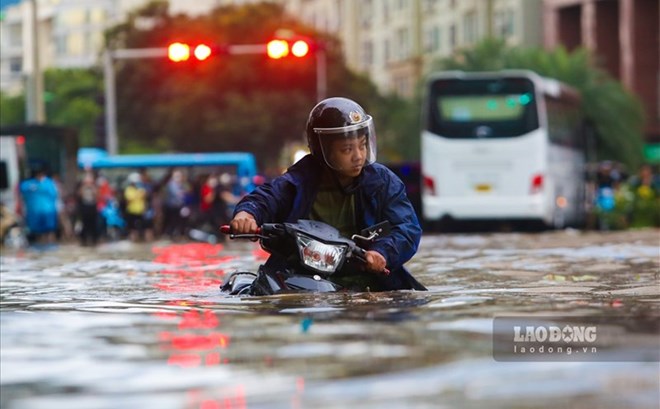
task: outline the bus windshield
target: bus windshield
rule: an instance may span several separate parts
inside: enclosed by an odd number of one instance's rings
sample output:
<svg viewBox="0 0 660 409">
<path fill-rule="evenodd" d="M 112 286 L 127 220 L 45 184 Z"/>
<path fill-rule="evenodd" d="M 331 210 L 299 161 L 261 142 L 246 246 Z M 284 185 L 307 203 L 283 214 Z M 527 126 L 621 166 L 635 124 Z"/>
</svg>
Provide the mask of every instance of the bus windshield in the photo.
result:
<svg viewBox="0 0 660 409">
<path fill-rule="evenodd" d="M 522 78 L 499 78 L 497 79 L 438 79 L 431 84 L 430 91 L 428 130 L 437 135 L 448 138 L 498 138 L 519 136 L 539 128 L 533 82 L 528 79 Z"/>
</svg>

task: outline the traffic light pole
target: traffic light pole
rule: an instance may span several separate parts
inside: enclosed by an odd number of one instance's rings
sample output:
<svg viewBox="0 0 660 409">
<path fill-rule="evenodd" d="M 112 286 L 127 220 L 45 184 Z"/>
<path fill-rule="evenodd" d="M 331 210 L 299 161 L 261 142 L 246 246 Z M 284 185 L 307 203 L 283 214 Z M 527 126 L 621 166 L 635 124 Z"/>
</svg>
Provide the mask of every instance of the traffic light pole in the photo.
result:
<svg viewBox="0 0 660 409">
<path fill-rule="evenodd" d="M 317 103 L 326 98 L 327 90 L 327 62 L 325 50 L 321 47 L 315 52 L 316 58 L 316 73 L 317 77 L 316 81 L 317 89 Z"/>
<path fill-rule="evenodd" d="M 168 57 L 168 49 L 164 47 L 156 48 L 121 49 L 113 50 L 106 50 L 103 54 L 105 109 L 106 149 L 110 155 L 118 155 L 117 107 L 116 88 L 114 65 L 115 60 L 126 59 L 163 58 Z M 316 88 L 317 100 L 320 101 L 325 98 L 327 91 L 327 64 L 325 51 L 321 46 L 316 52 Z M 267 44 L 247 44 L 245 45 L 228 45 L 226 52 L 231 55 L 252 54 L 266 54 Z"/>
<path fill-rule="evenodd" d="M 103 55 L 104 69 L 104 78 L 106 142 L 106 149 L 110 155 L 116 155 L 118 151 L 117 114 L 116 91 L 116 85 L 114 67 L 114 61 L 118 59 L 133 59 L 156 58 L 162 58 L 167 57 L 167 48 L 161 48 L 122 49 L 114 50 L 106 50 Z"/>
</svg>

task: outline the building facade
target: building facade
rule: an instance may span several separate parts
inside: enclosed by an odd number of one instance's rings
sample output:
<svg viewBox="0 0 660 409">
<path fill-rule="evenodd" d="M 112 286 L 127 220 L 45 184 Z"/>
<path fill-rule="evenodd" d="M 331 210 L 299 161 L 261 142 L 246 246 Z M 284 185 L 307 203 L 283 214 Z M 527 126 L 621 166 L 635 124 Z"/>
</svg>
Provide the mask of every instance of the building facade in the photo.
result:
<svg viewBox="0 0 660 409">
<path fill-rule="evenodd" d="M 490 35 L 503 38 L 511 45 L 542 46 L 542 0 L 363 0 L 359 1 L 343 0 L 288 0 L 283 2 L 289 12 L 320 31 L 325 31 L 336 35 L 341 39 L 347 64 L 354 70 L 368 75 L 381 91 L 407 97 L 414 95 L 416 85 L 430 71 L 434 60 L 452 55 L 456 49 L 467 47 Z"/>
<path fill-rule="evenodd" d="M 646 113 L 645 133 L 647 142 L 656 144 L 660 143 L 660 28 L 659 19 L 660 13 L 658 0 L 545 0 L 543 11 L 545 26 L 544 38 L 546 47 L 553 47 L 562 43 L 569 51 L 580 46 L 584 46 L 593 52 L 607 71 L 614 77 L 619 79 L 627 89 L 638 96 L 642 100 Z"/>
<path fill-rule="evenodd" d="M 495 36 L 514 46 L 543 46 L 551 48 L 561 44 L 570 50 L 582 45 L 592 50 L 611 74 L 642 99 L 648 116 L 647 133 L 649 140 L 660 141 L 658 91 L 660 87 L 658 15 L 658 0 L 319 0 L 272 0 L 284 5 L 288 12 L 320 31 L 338 36 L 342 43 L 346 62 L 351 69 L 369 76 L 381 92 L 413 97 L 417 85 L 432 68 L 434 60 L 450 56 L 458 49 L 471 46 L 484 37 Z M 104 29 L 124 20 L 129 12 L 146 4 L 150 0 L 25 0 L 5 9 L 0 24 L 0 89 L 11 94 L 26 89 L 37 61 L 41 69 L 51 67 L 87 67 L 100 64 Z M 171 13 L 203 14 L 217 6 L 258 2 L 258 0 L 169 0 Z M 31 5 L 34 1 L 38 4 L 36 31 L 32 25 Z M 36 34 L 39 46 L 35 53 L 34 40 Z"/>
<path fill-rule="evenodd" d="M 104 42 L 104 32 L 107 28 L 124 21 L 129 13 L 147 4 L 151 0 L 34 0 L 24 0 L 17 4 L 7 7 L 3 12 L 3 18 L 0 22 L 0 89 L 9 93 L 17 93 L 28 87 L 35 63 L 35 47 L 39 66 L 43 69 L 51 67 L 66 68 L 83 68 L 100 65 Z M 217 6 L 234 2 L 226 0 L 170 0 L 170 13 L 202 14 Z M 36 2 L 36 22 L 38 41 L 35 46 L 33 31 L 32 7 Z"/>
<path fill-rule="evenodd" d="M 434 59 L 449 56 L 458 48 L 468 46 L 490 34 L 501 36 L 513 45 L 541 45 L 540 0 L 328 0 L 275 0 L 284 5 L 288 12 L 320 31 L 336 35 L 342 40 L 346 63 L 356 71 L 368 75 L 382 92 L 411 97 L 419 80 L 428 72 Z M 149 0 L 36 0 L 38 5 L 39 59 L 40 67 L 87 67 L 99 64 L 103 43 L 103 30 L 123 20 L 130 11 L 145 4 Z M 32 72 L 32 53 L 25 51 L 33 49 L 30 17 L 31 1 L 25 0 L 19 4 L 8 8 L 0 27 L 3 39 L 0 43 L 0 88 L 6 91 L 20 91 L 26 75 Z M 232 4 L 255 3 L 255 0 L 170 0 L 170 13 L 202 14 L 217 6 Z"/>
</svg>

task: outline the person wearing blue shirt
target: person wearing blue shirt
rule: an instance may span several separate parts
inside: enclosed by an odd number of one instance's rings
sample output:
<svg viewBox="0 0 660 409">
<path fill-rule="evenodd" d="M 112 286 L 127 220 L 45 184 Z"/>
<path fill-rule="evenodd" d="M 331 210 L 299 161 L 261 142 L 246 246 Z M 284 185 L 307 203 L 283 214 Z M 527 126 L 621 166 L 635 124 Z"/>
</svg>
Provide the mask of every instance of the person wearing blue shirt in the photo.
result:
<svg viewBox="0 0 660 409">
<path fill-rule="evenodd" d="M 260 186 L 246 196 L 236 205 L 230 227 L 235 234 L 255 233 L 258 226 L 264 223 L 295 222 L 300 219 L 318 220 L 334 226 L 347 237 L 377 223 L 390 221 L 391 233 L 376 239 L 367 250 L 365 271 L 344 277 L 338 283 L 349 289 L 379 291 L 406 289 L 427 290 L 403 266 L 417 251 L 422 231 L 413 207 L 407 196 L 403 182 L 388 168 L 376 162 L 376 135 L 373 120 L 355 101 L 346 98 L 334 97 L 321 101 L 311 110 L 306 127 L 306 135 L 311 153 L 294 164 L 282 175 Z M 272 255 L 266 263 L 284 263 Z"/>
<path fill-rule="evenodd" d="M 32 178 L 23 181 L 20 185 L 20 190 L 25 206 L 25 219 L 29 233 L 29 237 L 36 240 L 43 238 L 53 242 L 55 233 L 58 227 L 58 214 L 57 203 L 59 195 L 57 187 L 55 183 L 51 178 L 47 176 L 45 169 L 38 167 L 33 170 Z"/>
</svg>

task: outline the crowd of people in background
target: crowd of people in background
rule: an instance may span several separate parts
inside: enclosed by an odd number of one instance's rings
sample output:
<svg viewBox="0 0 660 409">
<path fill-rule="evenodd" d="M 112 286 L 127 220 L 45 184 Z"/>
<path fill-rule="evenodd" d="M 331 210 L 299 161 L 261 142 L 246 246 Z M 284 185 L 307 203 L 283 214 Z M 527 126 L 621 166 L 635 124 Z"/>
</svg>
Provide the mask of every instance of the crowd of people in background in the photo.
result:
<svg viewBox="0 0 660 409">
<path fill-rule="evenodd" d="M 229 222 L 234 205 L 240 200 L 242 193 L 235 193 L 236 177 L 227 173 L 211 172 L 190 176 L 186 169 L 171 169 L 156 181 L 152 180 L 147 169 L 138 169 L 116 179 L 114 184 L 102 173 L 90 170 L 83 171 L 74 192 L 64 192 L 56 176 L 49 175 L 46 168 L 37 166 L 33 168 L 29 178 L 21 182 L 19 188 L 22 204 L 22 225 L 30 242 L 36 243 L 77 240 L 84 246 L 94 245 L 103 240 L 129 239 L 135 241 L 150 241 L 158 237 L 179 241 L 190 239 L 205 240 L 210 237 L 222 240 L 223 236 L 217 232 L 219 226 Z M 616 230 L 629 228 L 660 227 L 660 174 L 650 165 L 643 165 L 635 174 L 628 174 L 623 165 L 605 160 L 589 171 L 591 180 L 588 198 L 590 221 L 587 229 Z M 0 235 L 6 242 L 11 227 L 20 222 L 3 206 L 0 210 Z"/>
<path fill-rule="evenodd" d="M 617 230 L 629 228 L 660 227 L 660 176 L 649 163 L 642 166 L 637 173 L 629 175 L 621 164 L 609 161 L 605 161 L 598 164 L 593 180 L 592 191 L 593 215 L 591 227 L 601 230 Z"/>
<path fill-rule="evenodd" d="M 42 169 L 35 169 L 32 176 L 20 184 L 20 192 L 24 206 L 24 226 L 28 233 L 29 241 L 35 243 L 51 243 L 56 241 L 77 239 L 84 246 L 93 246 L 103 240 L 129 239 L 133 241 L 150 241 L 157 237 L 163 237 L 175 241 L 187 240 L 192 229 L 222 239 L 221 235 L 216 234 L 219 226 L 229 221 L 233 207 L 242 197 L 234 191 L 237 182 L 235 176 L 225 173 L 205 173 L 190 178 L 185 169 L 171 169 L 157 181 L 152 180 L 147 169 L 139 169 L 119 178 L 114 185 L 100 172 L 85 169 L 73 192 L 62 192 L 62 188 Z"/>
</svg>

